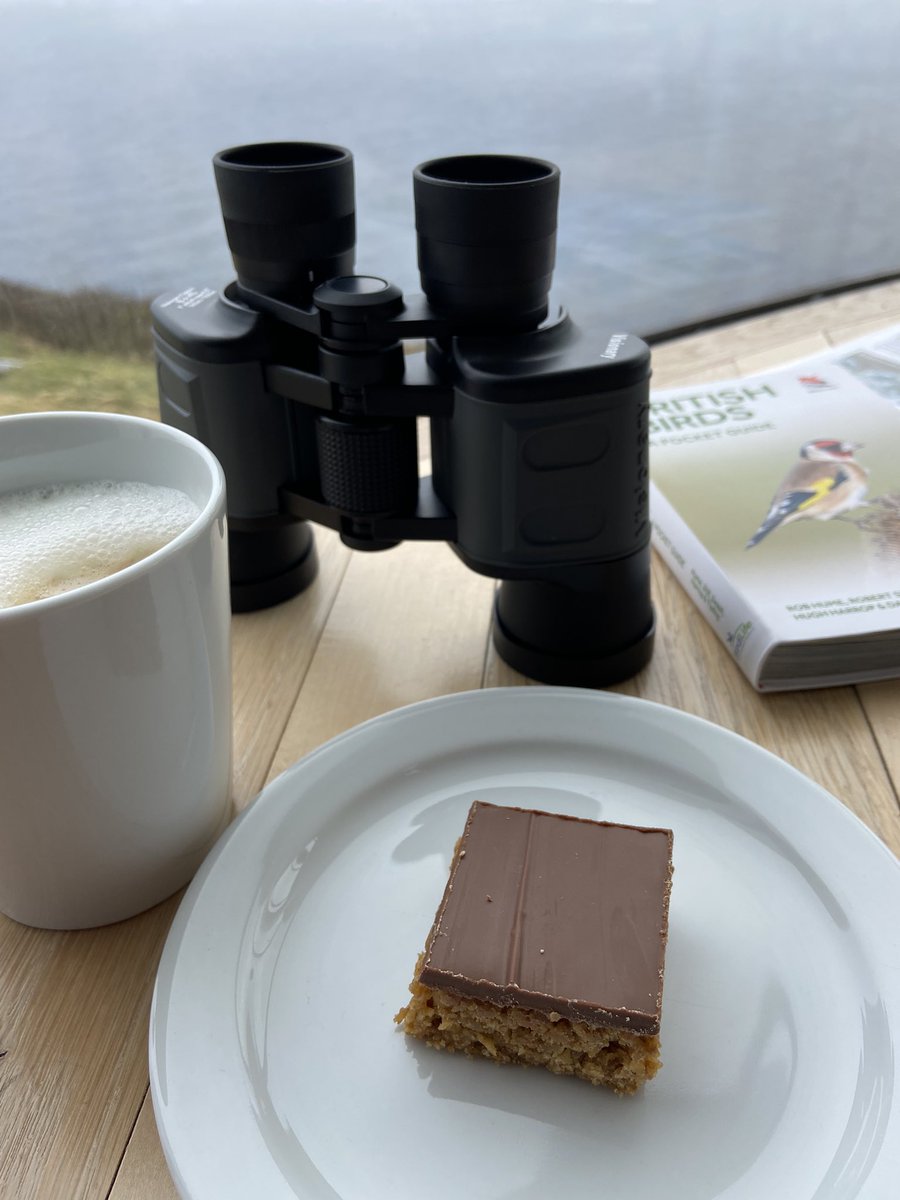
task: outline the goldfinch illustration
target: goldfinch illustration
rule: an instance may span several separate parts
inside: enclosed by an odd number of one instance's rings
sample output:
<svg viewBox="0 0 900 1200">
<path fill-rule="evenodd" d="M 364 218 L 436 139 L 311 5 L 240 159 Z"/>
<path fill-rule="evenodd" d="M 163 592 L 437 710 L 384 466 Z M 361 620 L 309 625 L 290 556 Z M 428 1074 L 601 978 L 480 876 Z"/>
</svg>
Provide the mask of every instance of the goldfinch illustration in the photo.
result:
<svg viewBox="0 0 900 1200">
<path fill-rule="evenodd" d="M 766 517 L 756 532 L 746 544 L 746 549 L 753 547 L 776 528 L 802 518 L 825 520 L 831 519 L 863 504 L 868 485 L 868 471 L 854 460 L 854 451 L 860 448 L 858 443 L 825 439 L 817 439 L 805 443 L 800 450 L 800 459 L 788 472 L 773 498 Z"/>
</svg>

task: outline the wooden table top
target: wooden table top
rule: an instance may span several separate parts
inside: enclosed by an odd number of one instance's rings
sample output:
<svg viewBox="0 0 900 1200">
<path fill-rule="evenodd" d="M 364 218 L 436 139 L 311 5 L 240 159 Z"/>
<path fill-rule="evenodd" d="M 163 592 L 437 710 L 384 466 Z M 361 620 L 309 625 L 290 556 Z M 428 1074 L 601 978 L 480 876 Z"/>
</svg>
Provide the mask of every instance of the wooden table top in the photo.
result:
<svg viewBox="0 0 900 1200">
<path fill-rule="evenodd" d="M 160 1148 L 148 1087 L 147 1037 L 150 1002 L 156 968 L 179 896 L 136 918 L 104 929 L 67 933 L 32 930 L 0 917 L 0 1196 L 5 1200 L 172 1200 L 177 1195 Z M 234 618 L 235 805 L 242 811 L 269 780 L 325 740 L 374 715 L 440 694 L 529 682 L 499 660 L 489 641 L 493 581 L 470 572 L 444 544 L 411 543 L 382 554 L 352 554 L 327 531 L 316 530 L 321 572 L 310 590 L 280 607 Z M 900 855 L 900 681 L 760 697 L 753 691 L 687 597 L 657 559 L 653 580 L 659 631 L 653 661 L 640 675 L 613 690 L 670 705 L 726 726 L 777 754 L 833 793 Z M 762 370 L 900 320 L 900 284 L 887 284 L 814 302 L 665 344 L 654 351 L 655 386 L 674 386 Z"/>
</svg>

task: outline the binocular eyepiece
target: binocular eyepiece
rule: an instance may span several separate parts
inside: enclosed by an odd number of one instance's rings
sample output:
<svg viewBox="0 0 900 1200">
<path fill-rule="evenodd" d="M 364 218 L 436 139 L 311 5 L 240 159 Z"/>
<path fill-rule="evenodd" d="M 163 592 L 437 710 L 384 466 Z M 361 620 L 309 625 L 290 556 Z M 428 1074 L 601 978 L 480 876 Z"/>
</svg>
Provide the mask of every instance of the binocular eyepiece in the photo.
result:
<svg viewBox="0 0 900 1200">
<path fill-rule="evenodd" d="M 547 315 L 555 252 L 560 172 L 554 164 L 534 158 L 499 155 L 470 155 L 430 160 L 413 171 L 418 260 L 423 291 L 435 313 L 471 327 L 513 330 L 535 328 Z M 240 284 L 251 291 L 296 304 L 308 304 L 319 283 L 352 273 L 355 247 L 354 171 L 351 153 L 340 145 L 289 142 L 237 147 L 219 153 L 213 161 L 226 234 Z"/>
<path fill-rule="evenodd" d="M 602 687 L 635 673 L 652 655 L 654 621 L 651 603 L 648 444 L 650 354 L 643 341 L 614 327 L 584 331 L 548 301 L 555 260 L 559 169 L 538 158 L 489 154 L 434 158 L 412 172 L 418 262 L 424 296 L 406 298 L 388 279 L 353 274 L 356 233 L 353 159 L 343 146 L 282 142 L 234 147 L 214 156 L 214 174 L 238 282 L 222 290 L 192 286 L 156 300 L 152 310 L 162 419 L 201 439 L 222 462 L 227 484 L 232 607 L 238 612 L 279 603 L 307 587 L 318 570 L 310 521 L 329 526 L 354 550 L 385 550 L 405 539 L 446 540 L 466 566 L 501 581 L 494 604 L 493 637 L 501 657 L 523 673 L 549 683 Z M 420 476 L 417 420 L 430 422 L 432 475 Z M 426 339 L 426 355 L 404 355 L 405 338 Z"/>
<path fill-rule="evenodd" d="M 352 155 L 343 147 L 321 144 L 288 142 L 242 146 L 226 150 L 214 156 L 213 165 L 227 239 L 239 281 L 247 289 L 290 302 L 307 305 L 317 284 L 353 272 L 356 238 L 354 173 Z"/>
<path fill-rule="evenodd" d="M 422 288 L 434 310 L 451 319 L 483 326 L 527 329 L 536 327 L 546 316 L 555 257 L 559 184 L 559 168 L 538 159 L 493 155 L 474 155 L 431 160 L 417 167 L 413 173 L 418 259 Z"/>
</svg>

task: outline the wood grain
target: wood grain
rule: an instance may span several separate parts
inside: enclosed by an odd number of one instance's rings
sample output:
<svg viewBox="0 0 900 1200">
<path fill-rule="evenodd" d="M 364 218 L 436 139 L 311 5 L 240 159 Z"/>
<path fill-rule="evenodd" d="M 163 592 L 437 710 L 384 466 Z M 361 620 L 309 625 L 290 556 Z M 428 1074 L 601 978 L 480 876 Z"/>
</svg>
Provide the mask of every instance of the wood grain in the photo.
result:
<svg viewBox="0 0 900 1200">
<path fill-rule="evenodd" d="M 174 1200 L 177 1194 L 163 1159 L 147 1089 L 146 1029 L 153 974 L 178 897 L 147 914 L 108 929 L 68 935 L 31 930 L 0 919 L 0 1052 L 0 1170 L 1 1200 Z M 314 586 L 290 603 L 234 620 L 235 805 L 244 808 L 268 780 L 306 752 L 361 720 L 427 697 L 482 686 L 508 686 L 528 682 L 502 662 L 488 643 L 493 582 L 469 572 L 445 545 L 409 544 L 379 555 L 350 554 L 330 532 L 316 531 L 322 569 Z M 657 647 L 650 666 L 616 690 L 680 708 L 733 730 L 786 759 L 836 796 L 900 853 L 900 682 L 764 696 L 755 693 L 661 561 L 654 560 L 653 583 L 658 622 Z M 826 298 L 654 347 L 654 386 L 698 382 L 759 370 L 873 329 L 900 322 L 900 282 Z"/>
<path fill-rule="evenodd" d="M 29 930 L 4 920 L 0 932 L 3 960 L 2 1047 L 7 1053 L 0 1063 L 0 1195 L 5 1200 L 51 1200 L 56 1197 L 106 1197 L 147 1086 L 146 1050 L 150 995 L 159 953 L 178 902 L 170 900 L 142 917 L 103 929 L 68 934 Z M 19 989 L 8 987 L 7 980 L 19 981 Z"/>
<path fill-rule="evenodd" d="M 301 689 L 352 555 L 331 531 L 318 529 L 315 533 L 320 566 L 316 579 L 303 593 L 288 602 L 259 612 L 237 615 L 233 619 L 234 725 L 234 793 L 236 809 L 243 810 L 262 787 L 292 708 Z"/>
<path fill-rule="evenodd" d="M 433 696 L 480 687 L 490 624 L 493 581 L 469 571 L 445 544 L 408 543 L 386 553 L 354 556 L 272 766 L 271 775 L 277 774 L 307 751 L 352 726 L 387 711 Z"/>
<path fill-rule="evenodd" d="M 142 1106 L 129 1143 L 127 1151 L 111 1195 L 111 1200 L 178 1200 L 179 1195 L 167 1166 L 157 1130 L 152 1104 L 148 1093 Z"/>
</svg>

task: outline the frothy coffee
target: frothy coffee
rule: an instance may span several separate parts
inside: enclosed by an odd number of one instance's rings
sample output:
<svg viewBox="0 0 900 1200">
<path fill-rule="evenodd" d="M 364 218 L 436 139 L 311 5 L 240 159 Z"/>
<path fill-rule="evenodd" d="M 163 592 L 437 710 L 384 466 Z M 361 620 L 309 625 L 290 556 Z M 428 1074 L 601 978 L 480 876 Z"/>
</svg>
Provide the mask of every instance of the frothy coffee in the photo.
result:
<svg viewBox="0 0 900 1200">
<path fill-rule="evenodd" d="M 137 562 L 163 547 L 191 524 L 200 511 L 190 498 L 177 489 L 131 481 L 99 481 L 26 488 L 0 495 L 0 608 L 15 606 L 53 596 L 105 578 Z"/>
</svg>

